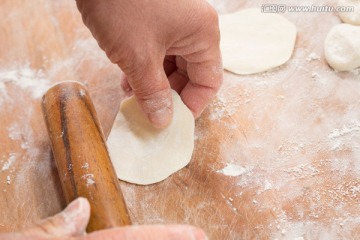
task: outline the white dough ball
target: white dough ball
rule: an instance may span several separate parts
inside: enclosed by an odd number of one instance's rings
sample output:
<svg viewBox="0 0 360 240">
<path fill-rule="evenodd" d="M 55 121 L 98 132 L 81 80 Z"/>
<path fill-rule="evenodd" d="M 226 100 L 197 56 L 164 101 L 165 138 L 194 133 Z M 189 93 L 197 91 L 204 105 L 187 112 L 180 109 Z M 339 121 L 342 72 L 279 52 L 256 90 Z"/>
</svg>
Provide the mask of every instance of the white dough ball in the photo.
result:
<svg viewBox="0 0 360 240">
<path fill-rule="evenodd" d="M 354 11 L 350 12 L 339 12 L 339 16 L 343 22 L 355 25 L 360 25 L 360 0 L 341 0 L 338 2 L 338 6 L 341 7 L 345 7 L 352 6 L 354 7 Z"/>
<path fill-rule="evenodd" d="M 336 70 L 341 71 L 349 71 L 360 67 L 360 26 L 355 26 L 348 24 L 339 24 L 332 28 L 328 34 L 326 38 L 324 47 L 326 60 L 330 66 Z"/>
</svg>

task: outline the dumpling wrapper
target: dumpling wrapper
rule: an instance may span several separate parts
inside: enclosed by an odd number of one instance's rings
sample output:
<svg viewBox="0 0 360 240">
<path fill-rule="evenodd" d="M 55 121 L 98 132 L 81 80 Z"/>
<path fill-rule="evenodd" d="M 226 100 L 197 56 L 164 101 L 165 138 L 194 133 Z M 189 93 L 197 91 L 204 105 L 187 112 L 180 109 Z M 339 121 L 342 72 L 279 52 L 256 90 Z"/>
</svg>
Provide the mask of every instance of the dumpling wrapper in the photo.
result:
<svg viewBox="0 0 360 240">
<path fill-rule="evenodd" d="M 262 13 L 260 8 L 252 8 L 243 10 L 230 14 L 219 16 L 221 39 L 220 45 L 223 59 L 223 65 L 225 69 L 237 74 L 251 74 L 263 72 L 279 66 L 288 61 L 292 55 L 295 44 L 297 31 L 295 25 L 282 16 L 274 13 Z"/>
<path fill-rule="evenodd" d="M 108 146 L 111 159 L 116 172 L 119 179 L 132 183 L 144 185 L 160 182 L 187 165 L 191 159 L 194 146 L 194 127 L 195 123 L 194 118 L 191 112 L 182 101 L 179 95 L 174 91 L 172 92 L 174 109 L 172 121 L 168 127 L 164 129 L 158 129 L 152 126 L 140 108 L 134 96 L 124 100 L 120 106 L 120 110 L 117 116 L 112 130 L 107 141 Z"/>
</svg>

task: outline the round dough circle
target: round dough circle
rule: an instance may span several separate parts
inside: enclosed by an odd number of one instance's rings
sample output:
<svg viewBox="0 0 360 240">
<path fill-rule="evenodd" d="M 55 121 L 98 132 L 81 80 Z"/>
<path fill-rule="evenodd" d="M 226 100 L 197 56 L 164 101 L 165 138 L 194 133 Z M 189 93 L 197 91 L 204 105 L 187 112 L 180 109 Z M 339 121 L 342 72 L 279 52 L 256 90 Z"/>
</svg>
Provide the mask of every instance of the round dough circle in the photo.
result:
<svg viewBox="0 0 360 240">
<path fill-rule="evenodd" d="M 296 26 L 283 17 L 277 14 L 267 13 L 262 13 L 260 8 L 251 8 L 227 15 L 221 15 L 219 20 L 220 24 L 221 41 L 220 45 L 222 53 L 224 68 L 237 74 L 250 74 L 262 72 L 280 66 L 290 59 L 293 51 L 296 39 Z"/>
<path fill-rule="evenodd" d="M 132 183 L 144 185 L 160 182 L 175 172 L 186 166 L 190 162 L 194 146 L 194 118 L 190 110 L 186 107 L 177 93 L 173 90 L 173 101 L 174 111 L 172 121 L 168 127 L 164 129 L 157 129 L 152 126 L 145 115 L 141 110 L 134 96 L 124 100 L 120 106 L 120 110 L 116 118 L 114 125 L 107 142 L 113 165 L 119 179 Z"/>
<path fill-rule="evenodd" d="M 360 0 L 341 0 L 338 2 L 338 6 L 341 7 L 353 6 L 354 7 L 354 11 L 350 12 L 339 12 L 339 16 L 344 23 L 347 23 L 355 25 L 360 25 Z"/>
<path fill-rule="evenodd" d="M 330 66 L 336 70 L 343 71 L 349 71 L 360 67 L 360 26 L 355 26 L 348 24 L 339 24 L 332 28 L 328 34 L 326 38 L 324 47 L 325 53 L 325 57 Z"/>
</svg>

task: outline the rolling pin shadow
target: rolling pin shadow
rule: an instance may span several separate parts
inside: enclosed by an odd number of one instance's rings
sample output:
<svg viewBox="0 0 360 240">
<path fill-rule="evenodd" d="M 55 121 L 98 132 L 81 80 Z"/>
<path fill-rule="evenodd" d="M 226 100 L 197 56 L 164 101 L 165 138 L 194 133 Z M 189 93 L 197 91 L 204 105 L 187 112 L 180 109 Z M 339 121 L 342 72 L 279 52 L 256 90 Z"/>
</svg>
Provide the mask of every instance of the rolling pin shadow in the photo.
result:
<svg viewBox="0 0 360 240">
<path fill-rule="evenodd" d="M 106 141 L 100 125 L 92 102 L 84 85 L 76 82 L 63 82 L 54 86 L 47 91 L 43 97 L 42 102 L 42 109 L 49 136 L 50 136 L 52 150 L 59 174 L 61 184 L 67 204 L 79 197 L 84 197 L 89 200 L 91 207 L 91 211 L 90 220 L 87 229 L 88 232 L 119 226 L 130 225 L 131 223 L 124 199 L 119 184 L 115 171 L 112 165 L 106 145 Z"/>
</svg>

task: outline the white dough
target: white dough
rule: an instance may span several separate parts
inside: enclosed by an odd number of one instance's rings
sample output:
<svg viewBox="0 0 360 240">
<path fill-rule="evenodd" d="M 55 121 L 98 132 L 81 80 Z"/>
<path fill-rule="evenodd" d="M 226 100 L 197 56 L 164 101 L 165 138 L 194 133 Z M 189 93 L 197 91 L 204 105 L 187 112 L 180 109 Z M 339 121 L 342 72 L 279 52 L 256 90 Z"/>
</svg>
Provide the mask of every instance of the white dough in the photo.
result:
<svg viewBox="0 0 360 240">
<path fill-rule="evenodd" d="M 355 26 L 348 24 L 339 24 L 332 28 L 328 34 L 326 38 L 324 47 L 326 59 L 330 66 L 336 70 L 341 71 L 349 71 L 360 67 L 360 26 Z"/>
<path fill-rule="evenodd" d="M 339 16 L 344 23 L 347 23 L 355 25 L 360 25 L 360 0 L 341 0 L 338 2 L 338 6 L 341 7 L 353 6 L 354 7 L 354 11 L 350 12 L 339 12 Z"/>
<path fill-rule="evenodd" d="M 164 129 L 158 129 L 153 127 L 140 109 L 135 97 L 131 97 L 123 101 L 120 106 L 120 110 L 116 118 L 114 125 L 107 142 L 111 158 L 116 172 L 119 179 L 129 182 L 144 185 L 159 182 L 163 180 L 175 172 L 186 166 L 190 162 L 194 146 L 194 118 L 190 110 L 186 107 L 177 93 L 173 90 L 173 96 L 174 112 L 172 121 L 168 127 Z"/>
<path fill-rule="evenodd" d="M 251 8 L 234 13 L 220 16 L 221 48 L 224 68 L 232 72 L 239 74 L 250 74 L 262 72 L 280 66 L 290 59 L 293 51 L 296 39 L 296 26 L 280 15 L 271 13 L 262 13 L 260 8 Z"/>
</svg>

